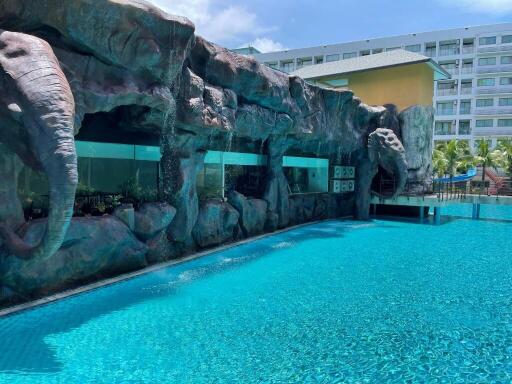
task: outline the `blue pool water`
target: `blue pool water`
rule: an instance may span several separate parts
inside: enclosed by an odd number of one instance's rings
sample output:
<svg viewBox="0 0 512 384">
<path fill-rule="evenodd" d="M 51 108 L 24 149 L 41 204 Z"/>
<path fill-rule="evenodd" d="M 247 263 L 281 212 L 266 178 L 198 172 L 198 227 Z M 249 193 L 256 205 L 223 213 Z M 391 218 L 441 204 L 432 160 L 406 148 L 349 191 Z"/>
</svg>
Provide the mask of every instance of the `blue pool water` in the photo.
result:
<svg viewBox="0 0 512 384">
<path fill-rule="evenodd" d="M 16 315 L 0 319 L 0 383 L 81 383 L 427 383 L 511 383 L 512 376 L 512 210 L 502 210 L 500 220 L 472 220 L 449 217 L 441 227 L 391 221 L 356 222 L 332 221 L 300 228 L 169 268 Z"/>
</svg>

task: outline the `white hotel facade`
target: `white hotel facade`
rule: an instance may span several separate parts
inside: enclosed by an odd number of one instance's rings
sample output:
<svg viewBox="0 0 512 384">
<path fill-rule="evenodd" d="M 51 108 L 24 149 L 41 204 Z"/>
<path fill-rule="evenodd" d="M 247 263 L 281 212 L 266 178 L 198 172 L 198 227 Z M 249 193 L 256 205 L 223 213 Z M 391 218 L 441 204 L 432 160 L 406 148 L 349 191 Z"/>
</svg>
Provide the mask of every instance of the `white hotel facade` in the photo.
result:
<svg viewBox="0 0 512 384">
<path fill-rule="evenodd" d="M 257 60 L 277 69 L 288 72 L 309 65 L 367 55 L 400 48 L 425 55 L 434 59 L 451 74 L 452 79 L 435 83 L 433 104 L 436 109 L 434 133 L 434 141 L 439 142 L 455 138 L 469 141 L 473 147 L 475 142 L 484 138 L 490 140 L 494 146 L 502 139 L 512 138 L 512 23 L 500 24 L 436 31 L 322 46 L 253 55 Z"/>
</svg>

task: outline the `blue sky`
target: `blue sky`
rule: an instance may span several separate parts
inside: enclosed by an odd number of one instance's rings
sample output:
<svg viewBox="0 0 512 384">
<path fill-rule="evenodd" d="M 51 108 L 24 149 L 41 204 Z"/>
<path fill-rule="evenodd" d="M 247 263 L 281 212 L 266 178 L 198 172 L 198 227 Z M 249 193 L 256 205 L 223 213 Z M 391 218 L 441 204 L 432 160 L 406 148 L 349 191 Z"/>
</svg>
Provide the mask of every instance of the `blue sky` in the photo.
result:
<svg viewBox="0 0 512 384">
<path fill-rule="evenodd" d="M 196 24 L 197 33 L 217 43 L 230 48 L 234 48 L 250 44 L 263 51 L 268 51 L 311 46 L 441 29 L 512 21 L 512 0 L 250 0 L 148 0 L 169 12 L 186 16 Z"/>
</svg>

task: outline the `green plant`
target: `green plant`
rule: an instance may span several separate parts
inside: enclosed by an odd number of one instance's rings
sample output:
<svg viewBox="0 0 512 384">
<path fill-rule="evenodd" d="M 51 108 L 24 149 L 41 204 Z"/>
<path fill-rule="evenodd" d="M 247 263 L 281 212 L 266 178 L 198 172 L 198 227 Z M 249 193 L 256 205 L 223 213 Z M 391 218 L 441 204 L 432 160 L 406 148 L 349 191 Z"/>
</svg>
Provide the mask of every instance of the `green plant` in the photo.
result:
<svg viewBox="0 0 512 384">
<path fill-rule="evenodd" d="M 496 150 L 493 152 L 498 166 L 503 168 L 508 176 L 512 178 L 512 140 L 508 139 L 509 140 L 500 141 Z"/>
<path fill-rule="evenodd" d="M 76 195 L 81 195 L 85 196 L 87 195 L 91 195 L 96 192 L 95 191 L 93 188 L 87 185 L 80 182 L 77 184 Z"/>
<path fill-rule="evenodd" d="M 475 157 L 477 165 L 482 167 L 482 182 L 485 183 L 486 169 L 491 167 L 493 168 L 497 168 L 499 159 L 499 153 L 491 150 L 490 146 L 489 141 L 485 139 L 477 140 L 477 153 Z"/>
<path fill-rule="evenodd" d="M 475 159 L 470 150 L 468 143 L 464 141 L 450 140 L 452 141 L 438 145 L 433 153 L 433 164 L 434 172 L 439 178 L 447 174 L 451 178 L 453 178 L 456 172 L 465 172 L 469 169 L 475 166 Z"/>
<path fill-rule="evenodd" d="M 124 199 L 133 202 L 139 201 L 143 190 L 135 178 L 130 178 L 118 186 L 118 188 L 121 192 Z"/>
</svg>

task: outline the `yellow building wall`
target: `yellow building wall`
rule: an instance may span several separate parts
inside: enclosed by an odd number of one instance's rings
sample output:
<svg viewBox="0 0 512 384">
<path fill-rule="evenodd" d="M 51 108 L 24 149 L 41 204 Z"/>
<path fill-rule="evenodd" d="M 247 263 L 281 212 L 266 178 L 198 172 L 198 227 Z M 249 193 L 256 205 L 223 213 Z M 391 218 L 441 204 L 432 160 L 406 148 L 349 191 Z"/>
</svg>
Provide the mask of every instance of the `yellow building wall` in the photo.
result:
<svg viewBox="0 0 512 384">
<path fill-rule="evenodd" d="M 360 72 L 320 79 L 316 80 L 321 83 L 326 80 L 331 79 L 348 79 L 348 88 L 367 105 L 374 105 L 395 104 L 399 111 L 416 104 L 428 106 L 433 106 L 434 71 L 425 63 L 419 64 L 406 65 L 389 68 Z"/>
</svg>

